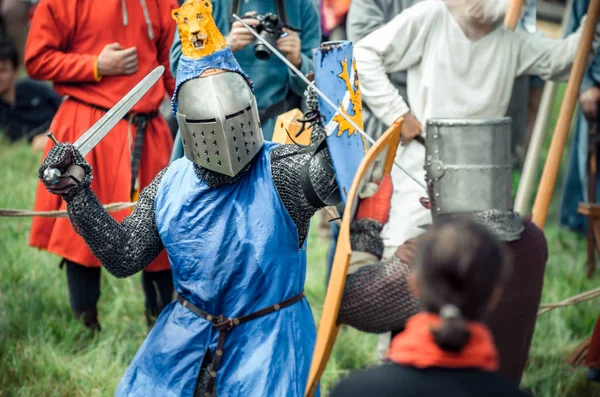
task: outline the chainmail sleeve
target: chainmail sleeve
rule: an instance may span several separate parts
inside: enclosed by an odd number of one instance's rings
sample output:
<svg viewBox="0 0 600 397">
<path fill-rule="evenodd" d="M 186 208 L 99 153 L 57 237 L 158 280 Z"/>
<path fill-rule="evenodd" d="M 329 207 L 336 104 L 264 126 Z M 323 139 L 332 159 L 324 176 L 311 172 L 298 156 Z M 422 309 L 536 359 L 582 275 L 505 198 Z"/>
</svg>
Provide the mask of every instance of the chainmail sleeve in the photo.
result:
<svg viewBox="0 0 600 397">
<path fill-rule="evenodd" d="M 128 277 L 142 270 L 156 258 L 164 248 L 157 229 L 155 219 L 154 204 L 158 188 L 166 169 L 165 167 L 141 193 L 134 211 L 119 224 L 103 207 L 91 189 L 87 187 L 67 199 L 67 210 L 72 224 L 77 233 L 81 235 L 93 253 L 110 273 L 119 278 Z"/>
<path fill-rule="evenodd" d="M 281 145 L 274 148 L 271 154 L 271 165 L 274 184 L 285 207 L 298 229 L 299 245 L 302 246 L 308 234 L 309 221 L 318 209 L 322 208 L 324 204 L 318 205 L 307 197 L 303 185 L 303 176 L 304 168 L 308 163 L 308 177 L 317 196 L 324 198 L 329 197 L 338 187 L 332 169 L 330 153 L 326 147 L 315 152 L 299 145 Z M 325 139 L 326 133 L 319 117 L 317 95 L 310 86 L 305 93 L 309 110 L 304 116 L 303 122 L 310 125 L 312 129 L 311 138 L 311 143 L 315 148 Z"/>
<path fill-rule="evenodd" d="M 300 153 L 301 147 L 293 145 L 281 145 L 273 149 L 271 157 L 273 180 L 282 202 L 298 229 L 299 245 L 302 246 L 307 236 L 310 219 L 319 208 L 312 205 L 305 196 L 302 188 L 301 175 L 304 164 L 311 161 L 309 172 L 311 180 L 318 193 L 325 197 L 335 190 L 337 186 L 334 178 L 329 177 L 322 167 L 318 157 L 322 157 L 326 161 L 330 161 L 328 149 L 323 150 L 313 157 L 311 153 Z M 285 158 L 278 158 L 285 155 Z"/>
<path fill-rule="evenodd" d="M 419 304 L 410 291 L 408 285 L 409 266 L 401 262 L 397 256 L 393 257 L 375 264 L 363 267 L 355 273 L 348 276 L 346 282 L 338 318 L 339 323 L 346 324 L 365 332 L 376 333 L 395 331 L 403 329 L 407 320 L 419 311 Z"/>
</svg>

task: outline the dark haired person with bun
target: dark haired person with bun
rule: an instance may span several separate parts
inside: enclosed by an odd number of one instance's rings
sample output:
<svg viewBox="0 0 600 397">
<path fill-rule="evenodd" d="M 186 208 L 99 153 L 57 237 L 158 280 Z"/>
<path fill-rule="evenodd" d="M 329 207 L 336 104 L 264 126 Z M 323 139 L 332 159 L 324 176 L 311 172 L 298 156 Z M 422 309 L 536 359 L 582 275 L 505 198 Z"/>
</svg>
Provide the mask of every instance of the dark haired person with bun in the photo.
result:
<svg viewBox="0 0 600 397">
<path fill-rule="evenodd" d="M 419 299 L 422 311 L 409 319 L 404 330 L 393 339 L 388 356 L 389 362 L 377 367 L 354 373 L 340 383 L 332 392 L 331 397 L 376 396 L 384 397 L 389 396 L 418 397 L 442 395 L 446 397 L 484 396 L 489 397 L 527 396 L 516 385 L 496 372 L 498 365 L 498 355 L 491 332 L 483 322 L 484 316 L 495 307 L 501 295 L 503 283 L 507 278 L 509 263 L 509 255 L 503 243 L 482 226 L 470 219 L 445 219 L 432 227 L 419 241 L 413 270 L 408 281 L 412 291 Z"/>
</svg>

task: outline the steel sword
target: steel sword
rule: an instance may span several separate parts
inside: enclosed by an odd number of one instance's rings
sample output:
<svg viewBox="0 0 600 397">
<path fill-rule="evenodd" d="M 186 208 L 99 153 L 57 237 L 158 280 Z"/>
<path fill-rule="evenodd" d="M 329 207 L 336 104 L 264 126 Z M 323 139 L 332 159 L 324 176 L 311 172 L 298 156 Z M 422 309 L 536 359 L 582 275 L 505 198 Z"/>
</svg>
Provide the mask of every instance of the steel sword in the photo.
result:
<svg viewBox="0 0 600 397">
<path fill-rule="evenodd" d="M 160 78 L 164 72 L 165 68 L 161 65 L 154 69 L 120 100 L 102 117 L 87 130 L 73 145 L 80 152 L 82 156 L 86 156 L 112 129 L 129 111 L 154 85 Z M 57 183 L 62 173 L 57 168 L 47 168 L 44 172 L 43 177 L 46 182 L 52 184 Z M 58 142 L 50 131 L 47 135 L 56 145 Z"/>
<path fill-rule="evenodd" d="M 317 88 L 315 83 L 310 81 L 284 56 L 275 48 L 263 38 L 259 35 L 236 14 L 233 14 L 232 17 L 243 25 L 244 27 L 273 53 L 279 58 L 297 75 L 309 86 L 312 86 L 317 94 L 331 107 L 339 114 L 343 117 L 366 139 L 372 144 L 376 142 L 367 134 L 349 117 L 324 94 Z M 394 165 L 404 172 L 404 173 L 427 192 L 427 189 L 424 183 L 420 181 L 401 166 L 394 160 Z"/>
</svg>

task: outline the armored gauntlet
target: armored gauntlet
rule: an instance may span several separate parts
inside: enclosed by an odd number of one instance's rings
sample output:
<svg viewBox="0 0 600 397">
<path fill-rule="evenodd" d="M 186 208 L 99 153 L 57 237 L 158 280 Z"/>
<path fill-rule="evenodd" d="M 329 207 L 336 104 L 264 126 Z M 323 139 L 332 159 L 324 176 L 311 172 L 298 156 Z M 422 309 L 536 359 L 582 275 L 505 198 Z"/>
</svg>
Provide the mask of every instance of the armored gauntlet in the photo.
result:
<svg viewBox="0 0 600 397">
<path fill-rule="evenodd" d="M 58 143 L 51 149 L 39 168 L 39 178 L 50 193 L 61 195 L 68 202 L 80 191 L 89 186 L 92 180 L 92 171 L 91 167 L 75 147 L 69 143 Z M 58 172 L 52 171 L 57 170 Z"/>
</svg>

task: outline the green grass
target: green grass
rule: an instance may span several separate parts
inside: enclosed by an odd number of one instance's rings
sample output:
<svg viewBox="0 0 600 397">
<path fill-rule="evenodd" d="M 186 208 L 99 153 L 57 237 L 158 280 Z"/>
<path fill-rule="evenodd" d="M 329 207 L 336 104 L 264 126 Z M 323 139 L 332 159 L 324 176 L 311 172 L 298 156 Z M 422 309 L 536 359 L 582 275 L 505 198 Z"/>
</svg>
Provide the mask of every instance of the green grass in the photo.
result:
<svg viewBox="0 0 600 397">
<path fill-rule="evenodd" d="M 58 267 L 58 257 L 27 247 L 30 218 L 1 218 L 0 227 L 0 396 L 111 396 L 146 333 L 142 296 L 139 276 L 120 281 L 104 273 L 99 311 L 104 330 L 94 338 L 72 318 L 68 302 L 65 274 Z M 588 302 L 580 305 L 556 310 L 542 316 L 538 322 L 524 382 L 538 396 L 550 397 L 563 396 L 600 396 L 600 387 L 585 381 L 585 369 L 575 369 L 566 364 L 566 357 L 579 342 L 591 332 L 599 311 L 597 302 Z M 554 208 L 547 222 L 546 232 L 550 249 L 550 259 L 545 279 L 543 302 L 554 302 L 598 286 L 598 275 L 593 281 L 585 278 L 585 242 L 583 238 L 557 229 Z M 11 145 L 0 139 L 0 156 L 3 168 L 0 174 L 0 208 L 32 209 L 36 185 L 36 176 L 40 155 L 31 152 L 25 144 Z M 376 363 L 376 337 L 345 328 L 340 335 L 322 382 L 324 390 L 330 388 L 339 377 L 355 369 Z M 324 294 L 325 254 L 328 241 L 320 239 L 314 227 L 309 237 L 309 258 L 306 291 L 318 319 Z"/>
</svg>

